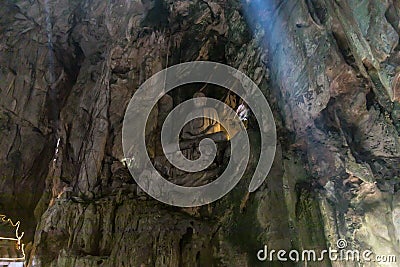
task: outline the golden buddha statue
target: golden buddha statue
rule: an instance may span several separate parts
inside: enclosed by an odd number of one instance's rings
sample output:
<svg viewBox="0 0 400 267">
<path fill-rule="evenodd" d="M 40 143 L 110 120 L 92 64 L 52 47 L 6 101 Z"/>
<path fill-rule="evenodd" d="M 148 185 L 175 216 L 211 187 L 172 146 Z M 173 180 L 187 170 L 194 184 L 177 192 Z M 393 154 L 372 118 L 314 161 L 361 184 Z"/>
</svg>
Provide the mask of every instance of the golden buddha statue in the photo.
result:
<svg viewBox="0 0 400 267">
<path fill-rule="evenodd" d="M 217 111 L 213 108 L 209 107 L 205 107 L 206 101 L 207 100 L 201 97 L 205 97 L 204 93 L 198 92 L 194 94 L 193 98 L 195 98 L 195 109 L 186 117 L 195 116 L 200 116 L 200 118 L 194 119 L 187 123 L 183 129 L 182 138 L 189 140 L 194 139 L 212 134 L 217 133 L 222 131 L 221 126 L 219 122 L 219 117 Z"/>
</svg>

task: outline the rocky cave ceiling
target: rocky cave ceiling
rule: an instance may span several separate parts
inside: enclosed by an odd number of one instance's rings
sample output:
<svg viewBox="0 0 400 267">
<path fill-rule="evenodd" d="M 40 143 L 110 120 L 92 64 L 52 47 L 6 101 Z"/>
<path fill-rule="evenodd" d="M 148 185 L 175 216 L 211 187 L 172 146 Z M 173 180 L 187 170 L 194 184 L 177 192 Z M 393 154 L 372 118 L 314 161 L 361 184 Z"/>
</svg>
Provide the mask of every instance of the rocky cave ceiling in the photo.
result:
<svg viewBox="0 0 400 267">
<path fill-rule="evenodd" d="M 376 254 L 396 255 L 400 261 L 400 46 L 400 2 L 396 0 L 304 0 L 298 1 L 262 0 L 137 1 L 123 0 L 103 1 L 81 0 L 0 0 L 0 213 L 21 222 L 29 265 L 35 266 L 266 266 L 257 260 L 255 253 L 265 245 L 275 249 L 320 249 L 335 245 L 338 238 L 346 239 L 350 248 L 369 249 Z M 224 63 L 242 71 L 258 85 L 268 100 L 274 115 L 278 136 L 278 145 L 273 166 L 263 186 L 248 196 L 244 195 L 252 175 L 246 174 L 235 189 L 219 201 L 197 209 L 182 209 L 161 204 L 139 190 L 123 162 L 121 135 L 124 112 L 135 90 L 150 76 L 168 66 L 195 60 L 204 60 Z M 249 131 L 252 147 L 260 147 L 257 130 Z M 350 263 L 326 262 L 306 266 L 355 266 Z M 156 118 L 149 126 L 149 139 L 158 134 Z M 381 266 L 375 261 L 364 266 Z M 156 108 L 157 114 L 163 114 L 160 105 Z"/>
</svg>

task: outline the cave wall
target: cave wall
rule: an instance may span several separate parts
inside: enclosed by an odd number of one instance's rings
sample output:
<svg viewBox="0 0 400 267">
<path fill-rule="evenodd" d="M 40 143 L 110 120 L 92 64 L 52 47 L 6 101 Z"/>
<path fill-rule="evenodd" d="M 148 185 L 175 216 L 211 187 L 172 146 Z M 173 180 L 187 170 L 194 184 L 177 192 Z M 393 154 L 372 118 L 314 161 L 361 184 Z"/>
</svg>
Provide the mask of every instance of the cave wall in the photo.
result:
<svg viewBox="0 0 400 267">
<path fill-rule="evenodd" d="M 399 246 L 400 233 L 399 172 L 400 154 L 399 133 L 400 129 L 399 6 L 399 1 L 332 1 L 328 0 L 278 1 L 154 1 L 15 1 L 3 0 L 0 12 L 0 110 L 0 171 L 0 212 L 22 221 L 31 266 L 264 266 L 256 258 L 257 251 L 265 245 L 274 249 L 322 249 L 335 245 L 337 239 L 344 237 L 352 248 L 369 248 L 376 253 L 400 255 Z M 225 63 L 242 71 L 255 81 L 267 97 L 275 116 L 279 140 L 274 165 L 264 185 L 246 200 L 245 191 L 251 177 L 251 168 L 237 187 L 220 201 L 199 209 L 183 209 L 165 206 L 146 196 L 136 185 L 122 161 L 121 127 L 125 109 L 136 88 L 154 73 L 168 66 L 192 60 L 207 60 Z M 157 124 L 149 124 L 150 139 L 156 134 Z M 255 133 L 250 131 L 253 148 L 259 146 Z"/>
<path fill-rule="evenodd" d="M 399 255 L 398 214 L 399 166 L 400 147 L 399 138 L 399 89 L 398 85 L 399 65 L 399 1 L 313 1 L 268 1 L 262 5 L 254 3 L 249 9 L 260 14 L 252 21 L 265 31 L 264 45 L 270 50 L 269 54 L 271 78 L 271 87 L 276 93 L 286 130 L 293 134 L 294 145 L 302 151 L 309 174 L 315 178 L 315 184 L 324 188 L 319 194 L 320 209 L 324 218 L 324 227 L 328 244 L 333 247 L 340 238 L 347 240 L 349 248 L 370 249 L 376 254 Z M 380 263 L 363 263 L 375 266 Z"/>
</svg>

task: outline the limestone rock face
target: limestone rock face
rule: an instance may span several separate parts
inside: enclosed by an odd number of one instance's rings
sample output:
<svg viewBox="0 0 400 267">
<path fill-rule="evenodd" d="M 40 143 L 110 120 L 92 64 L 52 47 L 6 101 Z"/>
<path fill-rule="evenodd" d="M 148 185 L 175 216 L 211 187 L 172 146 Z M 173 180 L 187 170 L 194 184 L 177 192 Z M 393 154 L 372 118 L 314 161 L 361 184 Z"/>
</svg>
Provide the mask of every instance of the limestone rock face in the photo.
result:
<svg viewBox="0 0 400 267">
<path fill-rule="evenodd" d="M 315 249 L 336 248 L 336 241 L 341 238 L 348 242 L 348 249 L 370 249 L 376 255 L 396 255 L 400 261 L 400 56 L 399 52 L 400 4 L 395 0 L 337 1 L 332 0 L 272 1 L 203 0 L 187 1 L 146 0 L 140 1 L 74 1 L 58 0 L 19 1 L 3 0 L 0 17 L 0 213 L 21 222 L 31 266 L 263 266 L 256 253 L 266 245 L 271 249 Z M 194 60 L 208 60 L 227 64 L 247 74 L 264 92 L 274 113 L 279 140 L 273 167 L 264 185 L 248 197 L 246 192 L 257 156 L 254 150 L 248 171 L 236 188 L 221 200 L 199 209 L 182 209 L 164 205 L 150 198 L 137 187 L 124 162 L 121 137 L 124 112 L 135 90 L 152 75 L 168 66 Z M 149 155 L 157 152 L 158 119 L 166 116 L 165 109 L 173 99 L 165 99 L 152 112 L 146 128 Z M 261 147 L 256 130 L 249 129 L 252 148 Z M 331 262 L 327 259 L 314 265 L 355 266 L 352 262 Z M 365 266 L 380 266 L 376 261 Z"/>
</svg>

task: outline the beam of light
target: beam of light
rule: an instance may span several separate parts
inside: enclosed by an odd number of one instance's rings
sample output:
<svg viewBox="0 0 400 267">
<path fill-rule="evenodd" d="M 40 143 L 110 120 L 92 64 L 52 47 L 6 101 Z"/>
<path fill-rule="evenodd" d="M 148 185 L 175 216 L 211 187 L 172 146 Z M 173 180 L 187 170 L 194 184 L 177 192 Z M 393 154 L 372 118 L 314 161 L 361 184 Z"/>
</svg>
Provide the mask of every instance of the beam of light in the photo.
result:
<svg viewBox="0 0 400 267">
<path fill-rule="evenodd" d="M 264 43 L 260 45 L 267 45 L 271 46 L 279 40 L 285 39 L 287 35 L 282 26 L 284 21 L 284 16 L 281 11 L 284 9 L 285 3 L 287 1 L 271 0 L 242 0 L 242 4 L 244 12 L 244 16 L 251 29 L 253 33 L 265 35 L 267 36 L 264 39 L 269 43 Z"/>
<path fill-rule="evenodd" d="M 326 86 L 330 83 L 328 75 L 324 75 L 324 68 L 332 66 L 332 58 L 335 58 L 335 49 L 330 49 L 329 37 L 326 30 L 313 20 L 307 3 L 303 1 L 275 0 L 251 0 L 247 2 L 243 0 L 243 8 L 245 17 L 257 43 L 268 55 L 267 63 L 261 62 L 268 67 L 270 75 L 269 80 L 272 89 L 281 95 L 284 104 L 279 104 L 284 112 L 293 113 L 293 122 L 288 125 L 289 129 L 299 133 L 303 132 L 307 138 L 314 138 L 306 130 L 312 125 L 313 119 L 329 102 L 329 93 L 323 90 L 320 94 L 321 88 Z"/>
<path fill-rule="evenodd" d="M 291 16 L 293 10 L 302 9 L 300 1 L 270 0 L 241 0 L 245 18 L 252 32 L 261 46 L 265 51 L 269 51 L 269 65 L 274 67 L 270 69 L 275 72 L 279 87 L 286 88 L 292 88 L 290 93 L 296 94 L 300 89 L 301 85 L 293 83 L 296 77 L 290 80 L 286 79 L 281 79 L 278 77 L 286 77 L 286 73 L 290 72 L 300 76 L 301 70 L 301 64 L 295 64 L 291 61 L 299 59 L 297 53 L 303 53 L 294 46 L 296 37 L 287 32 L 288 24 L 294 24 L 298 27 L 303 27 L 303 22 L 297 17 Z"/>
</svg>

